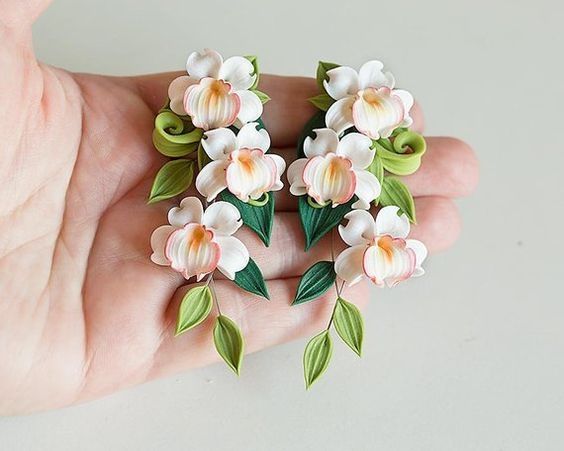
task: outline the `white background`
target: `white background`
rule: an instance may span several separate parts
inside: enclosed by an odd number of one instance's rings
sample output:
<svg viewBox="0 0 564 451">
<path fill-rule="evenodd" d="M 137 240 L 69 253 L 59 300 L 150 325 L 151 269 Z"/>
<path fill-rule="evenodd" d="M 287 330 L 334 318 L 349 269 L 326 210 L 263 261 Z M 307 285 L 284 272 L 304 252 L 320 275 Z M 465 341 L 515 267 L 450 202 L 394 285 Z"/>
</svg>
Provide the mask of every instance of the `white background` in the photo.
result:
<svg viewBox="0 0 564 451">
<path fill-rule="evenodd" d="M 112 0 L 57 0 L 35 25 L 36 49 L 41 60 L 73 70 L 125 74 L 181 69 L 189 52 L 209 46 L 225 54 L 258 54 L 264 72 L 313 76 L 318 58 L 355 66 L 375 57 L 385 61 L 402 85 L 414 93 L 425 109 L 429 134 L 459 136 L 474 145 L 481 163 L 481 184 L 476 195 L 459 203 L 464 221 L 463 235 L 454 249 L 430 259 L 426 276 L 390 291 L 375 291 L 366 315 L 367 329 L 364 357 L 360 360 L 339 344 L 327 375 L 308 393 L 303 390 L 301 358 L 305 340 L 247 356 L 242 377 L 238 380 L 220 364 L 142 386 L 81 406 L 25 417 L 0 419 L 0 448 L 4 450 L 340 450 L 435 451 L 450 450 L 561 450 L 564 446 L 564 385 L 563 204 L 564 155 L 562 130 L 564 87 L 562 48 L 564 12 L 560 2 L 547 0 L 527 1 L 333 1 L 291 0 L 267 1 Z"/>
</svg>

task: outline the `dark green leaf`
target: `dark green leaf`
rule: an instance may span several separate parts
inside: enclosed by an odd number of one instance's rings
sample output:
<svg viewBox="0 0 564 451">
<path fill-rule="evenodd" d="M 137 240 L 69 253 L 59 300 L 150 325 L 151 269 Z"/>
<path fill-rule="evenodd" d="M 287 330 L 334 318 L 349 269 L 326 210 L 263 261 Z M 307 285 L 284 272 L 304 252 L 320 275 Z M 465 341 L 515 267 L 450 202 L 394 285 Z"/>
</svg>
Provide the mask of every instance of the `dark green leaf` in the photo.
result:
<svg viewBox="0 0 564 451">
<path fill-rule="evenodd" d="M 213 304 L 213 297 L 210 289 L 208 285 L 198 286 L 191 289 L 187 292 L 181 302 L 177 319 L 176 331 L 175 335 L 177 336 L 190 329 L 198 325 L 206 319 L 210 312 Z"/>
<path fill-rule="evenodd" d="M 331 105 L 335 102 L 335 100 L 327 94 L 323 93 L 308 99 L 310 103 L 311 103 L 319 109 L 323 111 L 327 111 Z"/>
<path fill-rule="evenodd" d="M 319 297 L 329 289 L 336 279 L 336 274 L 334 268 L 334 263 L 330 261 L 319 261 L 305 271 L 299 282 L 294 300 L 292 304 L 293 305 L 301 304 Z"/>
<path fill-rule="evenodd" d="M 364 325 L 362 316 L 358 308 L 353 304 L 339 297 L 337 303 L 333 317 L 333 321 L 338 334 L 345 343 L 359 356 L 361 356 L 364 329 Z"/>
<path fill-rule="evenodd" d="M 317 77 L 317 83 L 320 89 L 324 92 L 326 92 L 323 82 L 329 79 L 326 72 L 340 66 L 334 63 L 319 61 L 317 69 L 316 79 Z"/>
<path fill-rule="evenodd" d="M 305 154 L 303 148 L 304 141 L 308 137 L 314 138 L 315 134 L 313 130 L 326 127 L 325 120 L 325 111 L 319 111 L 306 123 L 298 141 L 297 153 L 298 158 L 304 158 Z"/>
<path fill-rule="evenodd" d="M 253 90 L 251 90 L 260 100 L 262 104 L 264 104 L 268 102 L 268 101 L 272 99 L 265 93 L 255 89 Z"/>
<path fill-rule="evenodd" d="M 234 281 L 241 288 L 251 293 L 264 297 L 265 299 L 269 299 L 269 294 L 261 270 L 251 257 L 246 267 L 242 270 L 236 273 Z"/>
<path fill-rule="evenodd" d="M 232 204 L 240 211 L 243 223 L 256 233 L 266 246 L 269 246 L 273 223 L 275 199 L 273 194 L 269 192 L 269 199 L 265 206 L 253 206 L 240 200 L 226 189 L 220 195 L 223 200 Z"/>
<path fill-rule="evenodd" d="M 379 200 L 382 206 L 389 206 L 393 205 L 399 207 L 401 213 L 405 213 L 412 223 L 416 223 L 415 207 L 413 198 L 409 190 L 402 182 L 395 178 L 391 177 L 385 177 L 382 186 L 382 191 Z"/>
<path fill-rule="evenodd" d="M 230 368 L 239 376 L 244 350 L 244 341 L 238 326 L 230 319 L 223 315 L 219 315 L 216 320 L 215 326 L 213 331 L 214 343 L 217 351 Z"/>
<path fill-rule="evenodd" d="M 324 373 L 328 366 L 332 355 L 332 342 L 328 331 L 327 329 L 310 340 L 306 347 L 303 358 L 304 372 L 304 376 L 307 390 Z"/>
<path fill-rule="evenodd" d="M 166 163 L 158 172 L 152 186 L 148 202 L 153 203 L 173 197 L 182 193 L 191 185 L 194 174 L 194 160 L 178 159 Z"/>
<path fill-rule="evenodd" d="M 249 89 L 252 90 L 256 89 L 258 85 L 259 81 L 259 77 L 260 75 L 257 57 L 253 55 L 249 55 L 251 56 L 246 56 L 244 57 L 252 63 L 254 70 L 253 74 L 257 75 L 253 84 Z"/>
</svg>

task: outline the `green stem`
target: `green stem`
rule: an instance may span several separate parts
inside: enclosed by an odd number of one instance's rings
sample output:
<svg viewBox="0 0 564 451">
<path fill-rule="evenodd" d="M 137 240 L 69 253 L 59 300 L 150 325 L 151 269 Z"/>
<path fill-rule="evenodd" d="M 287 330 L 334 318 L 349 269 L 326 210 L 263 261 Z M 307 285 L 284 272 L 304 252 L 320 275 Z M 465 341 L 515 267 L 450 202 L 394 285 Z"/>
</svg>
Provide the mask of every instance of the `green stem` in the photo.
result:
<svg viewBox="0 0 564 451">
<path fill-rule="evenodd" d="M 258 199 L 257 200 L 249 199 L 248 204 L 253 206 L 260 207 L 264 206 L 265 205 L 269 202 L 270 197 L 269 193 L 263 193 L 263 195 Z"/>
</svg>

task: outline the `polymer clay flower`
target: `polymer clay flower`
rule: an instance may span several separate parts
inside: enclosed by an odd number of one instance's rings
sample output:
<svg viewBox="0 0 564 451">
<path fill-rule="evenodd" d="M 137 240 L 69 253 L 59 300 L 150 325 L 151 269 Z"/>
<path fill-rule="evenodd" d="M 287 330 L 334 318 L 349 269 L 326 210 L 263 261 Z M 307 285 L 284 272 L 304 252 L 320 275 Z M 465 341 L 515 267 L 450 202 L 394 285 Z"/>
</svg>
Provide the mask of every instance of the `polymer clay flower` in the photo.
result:
<svg viewBox="0 0 564 451">
<path fill-rule="evenodd" d="M 189 55 L 186 65 L 187 75 L 176 78 L 170 85 L 168 91 L 171 111 L 179 115 L 189 115 L 195 127 L 207 130 L 255 121 L 261 116 L 263 109 L 262 103 L 258 96 L 250 90 L 253 86 L 257 77 L 253 64 L 246 58 L 239 56 L 233 56 L 224 61 L 221 55 L 214 50 L 206 49 L 202 53 L 194 52 Z"/>
<path fill-rule="evenodd" d="M 383 72 L 383 64 L 379 61 L 369 61 L 363 65 L 358 73 L 350 67 L 340 66 L 327 71 L 328 80 L 323 81 L 324 88 L 330 97 L 336 100 L 329 108 L 326 115 L 326 125 L 340 133 L 353 126 L 360 132 L 375 140 L 389 137 L 395 128 L 411 126 L 412 122 L 409 112 L 414 102 L 412 95 L 406 90 L 394 89 L 395 81 L 393 75 L 388 72 Z"/>
<path fill-rule="evenodd" d="M 249 252 L 240 240 L 232 236 L 240 227 L 242 223 L 239 212 L 236 207 L 226 202 L 217 202 L 212 204 L 204 211 L 201 201 L 195 197 L 187 197 L 182 200 L 179 207 L 172 208 L 169 212 L 168 217 L 169 224 L 158 227 L 151 236 L 151 245 L 153 252 L 150 259 L 156 264 L 170 267 L 188 279 L 195 276 L 198 282 L 206 275 L 217 269 L 232 281 L 235 277 L 235 273 L 245 268 L 249 260 Z"/>
<path fill-rule="evenodd" d="M 280 190 L 283 186 L 280 178 L 286 166 L 284 159 L 276 154 L 267 154 L 270 144 L 270 138 L 268 133 L 265 129 L 257 130 L 258 123 L 250 123 L 243 126 L 236 136 L 232 130 L 225 128 L 221 128 L 206 132 L 202 141 L 202 145 L 206 153 L 213 161 L 204 166 L 197 176 L 196 183 L 197 190 L 210 201 L 226 188 L 243 202 L 260 199 L 267 192 Z"/>
<path fill-rule="evenodd" d="M 369 211 L 359 210 L 351 211 L 344 217 L 349 220 L 346 226 L 339 226 L 339 232 L 343 241 L 350 246 L 339 255 L 335 262 L 335 270 L 338 276 L 350 286 L 355 284 L 363 278 L 367 278 L 377 285 L 391 287 L 408 278 L 424 275 L 424 271 L 421 266 L 427 255 L 426 246 L 418 240 L 406 239 L 410 231 L 409 221 L 405 214 L 398 216 L 399 207 L 394 206 L 388 206 L 381 209 L 374 220 Z"/>
<path fill-rule="evenodd" d="M 314 139 L 308 136 L 304 142 L 303 148 L 306 158 L 297 159 L 289 166 L 287 174 L 291 193 L 297 196 L 308 194 L 320 207 L 331 203 L 333 207 L 347 203 L 355 194 L 358 199 L 351 208 L 369 209 L 371 202 L 380 195 L 381 187 L 377 177 L 365 169 L 371 164 L 375 153 L 371 148 L 372 142 L 370 138 L 359 133 L 350 133 L 339 139 L 337 132 L 328 128 L 314 130 L 316 135 Z"/>
</svg>

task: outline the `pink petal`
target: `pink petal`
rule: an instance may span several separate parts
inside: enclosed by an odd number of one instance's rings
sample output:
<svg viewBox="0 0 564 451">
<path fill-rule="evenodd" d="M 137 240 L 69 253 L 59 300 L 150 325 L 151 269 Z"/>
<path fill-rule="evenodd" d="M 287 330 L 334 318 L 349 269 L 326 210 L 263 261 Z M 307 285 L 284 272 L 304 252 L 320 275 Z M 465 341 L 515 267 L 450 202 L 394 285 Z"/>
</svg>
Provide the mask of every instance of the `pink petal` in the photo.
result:
<svg viewBox="0 0 564 451">
<path fill-rule="evenodd" d="M 231 88 L 229 84 L 222 81 L 209 78 L 203 78 L 198 85 L 192 85 L 187 89 L 184 101 L 184 106 L 187 113 L 191 116 L 194 126 L 207 130 L 218 128 L 231 126 L 235 121 L 241 109 L 241 102 L 239 96 L 231 92 Z"/>
<path fill-rule="evenodd" d="M 308 195 L 314 199 L 321 205 L 331 201 L 334 206 L 348 202 L 354 194 L 356 187 L 356 177 L 352 167 L 350 160 L 331 154 L 324 157 L 318 156 L 310 159 L 304 169 L 303 175 L 303 179 L 306 186 Z"/>
</svg>

